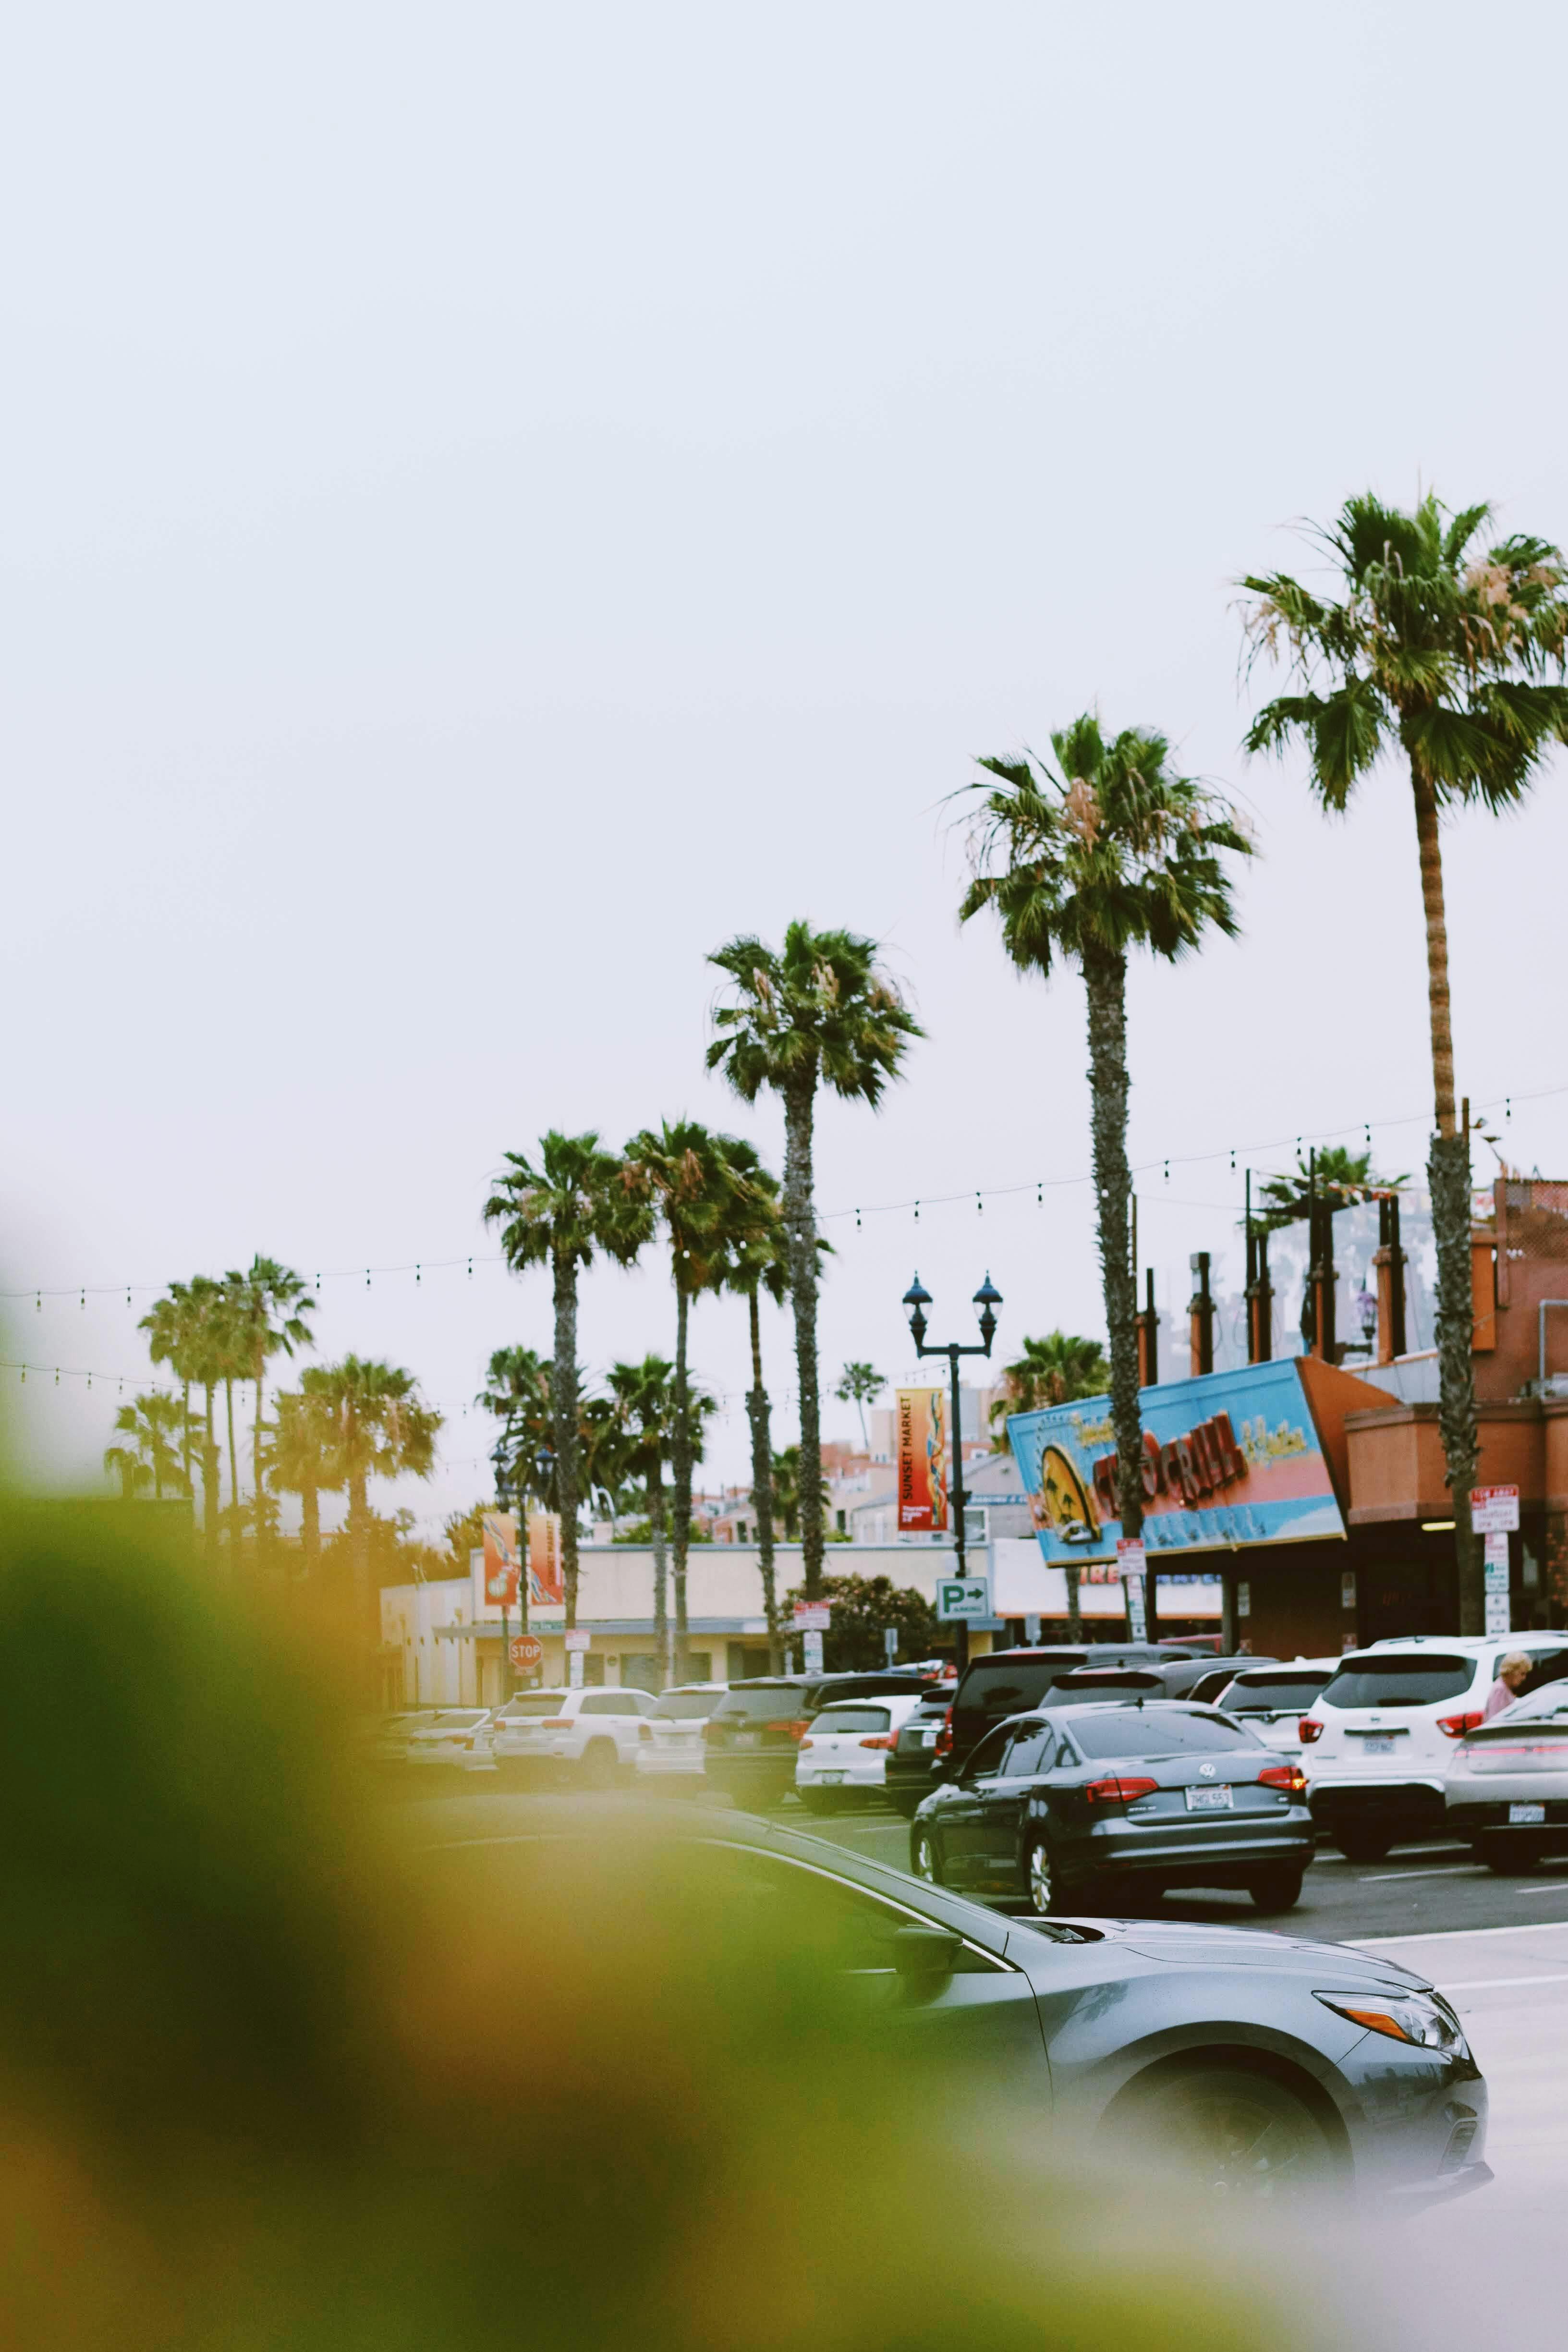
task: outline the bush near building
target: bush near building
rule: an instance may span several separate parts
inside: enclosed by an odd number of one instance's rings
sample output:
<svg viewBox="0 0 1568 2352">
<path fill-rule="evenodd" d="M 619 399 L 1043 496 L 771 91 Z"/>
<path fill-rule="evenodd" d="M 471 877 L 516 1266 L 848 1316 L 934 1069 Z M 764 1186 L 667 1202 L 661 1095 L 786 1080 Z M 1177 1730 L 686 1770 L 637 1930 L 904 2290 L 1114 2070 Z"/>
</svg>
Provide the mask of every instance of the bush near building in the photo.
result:
<svg viewBox="0 0 1568 2352">
<path fill-rule="evenodd" d="M 899 1633 L 898 1661 L 904 1664 L 932 1656 L 943 1633 L 932 1605 L 917 1590 L 895 1587 L 886 1575 L 867 1578 L 853 1573 L 823 1577 L 821 1597 L 831 1605 L 831 1624 L 824 1637 L 824 1668 L 831 1672 L 871 1670 L 885 1663 L 884 1628 L 894 1625 Z M 786 1593 L 781 1609 L 787 1629 L 794 1605 L 807 1599 L 803 1585 Z"/>
</svg>

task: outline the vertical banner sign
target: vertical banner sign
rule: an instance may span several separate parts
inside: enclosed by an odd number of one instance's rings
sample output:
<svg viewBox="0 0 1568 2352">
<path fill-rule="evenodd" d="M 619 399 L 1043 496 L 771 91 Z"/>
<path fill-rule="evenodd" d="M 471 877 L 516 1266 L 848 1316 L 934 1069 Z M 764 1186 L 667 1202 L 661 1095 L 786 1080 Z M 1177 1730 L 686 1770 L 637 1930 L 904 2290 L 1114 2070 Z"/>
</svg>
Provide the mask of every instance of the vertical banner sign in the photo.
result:
<svg viewBox="0 0 1568 2352">
<path fill-rule="evenodd" d="M 946 1426 L 946 1402 L 941 1388 L 900 1388 L 896 1392 L 898 1447 L 898 1529 L 900 1533 L 946 1531 L 947 1525 L 947 1468 L 948 1435 Z"/>
<path fill-rule="evenodd" d="M 565 1598 L 560 1540 L 559 1513 L 530 1512 L 528 1523 L 528 1557 L 530 1604 L 547 1608 L 564 1606 Z"/>
<path fill-rule="evenodd" d="M 509 1612 L 517 1606 L 520 1571 L 517 1553 L 516 1520 L 508 1514 L 485 1512 L 482 1517 L 484 1596 L 486 1602 Z"/>
<path fill-rule="evenodd" d="M 1490 1531 L 1484 1535 L 1484 1631 L 1488 1637 L 1511 1632 L 1510 1576 L 1510 1549 L 1508 1532 Z"/>
<path fill-rule="evenodd" d="M 1117 1538 L 1118 1566 L 1123 1585 L 1129 1641 L 1143 1643 L 1148 1638 L 1145 1600 L 1146 1552 L 1142 1539 Z"/>
</svg>

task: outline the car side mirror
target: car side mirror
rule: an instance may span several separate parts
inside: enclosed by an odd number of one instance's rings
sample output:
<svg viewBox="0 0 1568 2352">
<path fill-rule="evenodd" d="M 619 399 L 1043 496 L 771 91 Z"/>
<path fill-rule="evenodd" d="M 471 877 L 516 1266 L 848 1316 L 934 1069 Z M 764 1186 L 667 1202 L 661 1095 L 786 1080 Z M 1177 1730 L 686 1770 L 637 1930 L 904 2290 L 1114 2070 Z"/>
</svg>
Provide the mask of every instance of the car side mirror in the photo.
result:
<svg viewBox="0 0 1568 2352">
<path fill-rule="evenodd" d="M 894 1965 L 902 1979 L 929 1986 L 933 1980 L 952 1977 L 963 1949 L 963 1937 L 956 1932 L 928 1925 L 910 1925 L 896 1929 L 892 1938 Z"/>
</svg>

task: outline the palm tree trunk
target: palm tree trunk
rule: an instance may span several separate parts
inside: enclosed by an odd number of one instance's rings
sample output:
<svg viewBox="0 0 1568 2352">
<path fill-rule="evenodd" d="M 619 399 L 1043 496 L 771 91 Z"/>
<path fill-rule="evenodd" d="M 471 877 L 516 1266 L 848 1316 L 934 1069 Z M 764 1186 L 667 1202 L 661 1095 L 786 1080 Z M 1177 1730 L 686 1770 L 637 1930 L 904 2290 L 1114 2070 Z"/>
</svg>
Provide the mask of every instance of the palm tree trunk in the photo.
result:
<svg viewBox="0 0 1568 2352">
<path fill-rule="evenodd" d="M 694 1444 L 690 1422 L 687 1365 L 690 1299 L 677 1271 L 675 1281 L 677 1302 L 677 1329 L 673 1393 L 672 1464 L 673 1484 L 673 1575 L 674 1607 L 674 1669 L 677 1685 L 689 1679 L 688 1658 L 687 1568 L 690 1542 Z"/>
<path fill-rule="evenodd" d="M 788 1240 L 789 1270 L 794 1316 L 800 1427 L 799 1500 L 804 1594 L 809 1601 L 821 1597 L 824 1557 L 818 1355 L 816 1324 L 818 1258 L 813 1200 L 812 1139 L 816 1069 L 814 1065 L 791 1081 L 785 1092 L 786 1145 L 782 1211 Z"/>
<path fill-rule="evenodd" d="M 301 1509 L 301 1550 L 308 1572 L 312 1572 L 319 1558 L 320 1545 L 319 1496 L 317 1486 L 309 1479 L 303 1479 L 300 1487 Z"/>
<path fill-rule="evenodd" d="M 231 1553 L 237 1559 L 240 1526 L 240 1494 L 237 1474 L 237 1458 L 234 1411 L 234 1384 L 232 1377 L 225 1377 L 225 1382 L 230 1481 Z"/>
<path fill-rule="evenodd" d="M 768 1633 L 770 1672 L 782 1671 L 783 1638 L 779 1618 L 775 1572 L 769 1401 L 763 1382 L 758 1288 L 754 1286 L 748 1295 L 753 1385 L 746 1402 L 751 1428 L 753 1480 L 752 1499 L 756 1518 L 765 1616 Z"/>
<path fill-rule="evenodd" d="M 202 1458 L 202 1473 L 204 1501 L 204 1537 L 209 1568 L 215 1568 L 218 1553 L 219 1528 L 218 1453 L 214 1426 L 214 1401 L 213 1385 L 209 1382 L 204 1385 L 204 1431 Z"/>
<path fill-rule="evenodd" d="M 371 1592 L 370 1552 L 370 1525 L 368 1505 L 368 1482 L 364 1470 L 351 1471 L 348 1478 L 348 1527 L 350 1569 L 358 1623 L 368 1626 Z"/>
<path fill-rule="evenodd" d="M 182 1381 L 181 1459 L 185 1493 L 188 1496 L 193 1495 L 192 1461 L 190 1422 L 190 1398 L 191 1383 L 188 1378 Z"/>
<path fill-rule="evenodd" d="M 650 1472 L 647 1482 L 648 1510 L 653 1557 L 654 1636 L 660 1687 L 668 1687 L 674 1678 L 670 1655 L 667 1598 L 667 1565 L 663 1464 L 660 1458 Z"/>
<path fill-rule="evenodd" d="M 559 1514 L 566 1628 L 576 1627 L 579 1576 L 577 1523 L 579 1460 L 576 1334 L 577 1305 L 576 1262 L 568 1253 L 554 1253 L 555 1352 L 552 1377 L 552 1415 L 555 1439 L 557 1496 Z"/>
<path fill-rule="evenodd" d="M 1117 1487 L 1122 1535 L 1137 1538 L 1143 1523 L 1143 1455 L 1136 1337 L 1136 1286 L 1130 1260 L 1128 1206 L 1131 1186 L 1126 1148 L 1129 1085 L 1126 1058 L 1125 1010 L 1125 958 L 1120 954 L 1093 950 L 1083 956 L 1091 1064 L 1092 1158 L 1096 1196 L 1098 1241 L 1109 1341 L 1112 1416 L 1117 1453 Z M 1070 1637 L 1081 1639 L 1078 1597 L 1069 1571 Z"/>
<path fill-rule="evenodd" d="M 1460 1634 L 1480 1635 L 1484 1629 L 1484 1575 L 1482 1547 L 1472 1528 L 1470 1496 L 1479 1461 L 1472 1348 L 1474 1323 L 1469 1139 L 1456 1118 L 1455 1078 L 1444 894 L 1437 795 L 1417 761 L 1411 760 L 1427 941 L 1429 1013 L 1437 1132 L 1432 1139 L 1427 1168 L 1437 1263 L 1436 1341 L 1439 1379 L 1439 1428 L 1454 1517 Z"/>
<path fill-rule="evenodd" d="M 267 1529 L 263 1474 L 263 1422 L 265 1382 L 265 1357 L 258 1348 L 255 1381 L 256 1409 L 253 1433 L 253 1475 L 256 1554 L 258 1571 L 263 1565 L 267 1544 Z"/>
</svg>

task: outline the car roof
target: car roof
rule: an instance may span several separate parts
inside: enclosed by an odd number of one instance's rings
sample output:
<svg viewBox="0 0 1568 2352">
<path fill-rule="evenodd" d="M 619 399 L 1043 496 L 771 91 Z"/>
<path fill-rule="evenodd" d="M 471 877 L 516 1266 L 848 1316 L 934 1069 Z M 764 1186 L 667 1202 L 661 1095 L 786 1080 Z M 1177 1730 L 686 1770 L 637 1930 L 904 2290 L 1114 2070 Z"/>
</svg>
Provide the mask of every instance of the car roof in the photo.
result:
<svg viewBox="0 0 1568 2352">
<path fill-rule="evenodd" d="M 1530 1632 L 1475 1636 L 1437 1634 L 1385 1637 L 1344 1654 L 1360 1656 L 1370 1653 L 1409 1652 L 1418 1654 L 1427 1650 L 1447 1651 L 1479 1656 L 1499 1645 L 1524 1650 L 1533 1648 L 1568 1645 L 1568 1632 L 1537 1630 Z"/>
<path fill-rule="evenodd" d="M 1276 1678 L 1307 1672 L 1337 1671 L 1342 1662 L 1342 1657 L 1302 1657 L 1288 1660 L 1254 1660 L 1249 1666 L 1238 1666 L 1232 1679 L 1237 1682 L 1246 1679 L 1252 1674 L 1265 1674 Z"/>
</svg>

